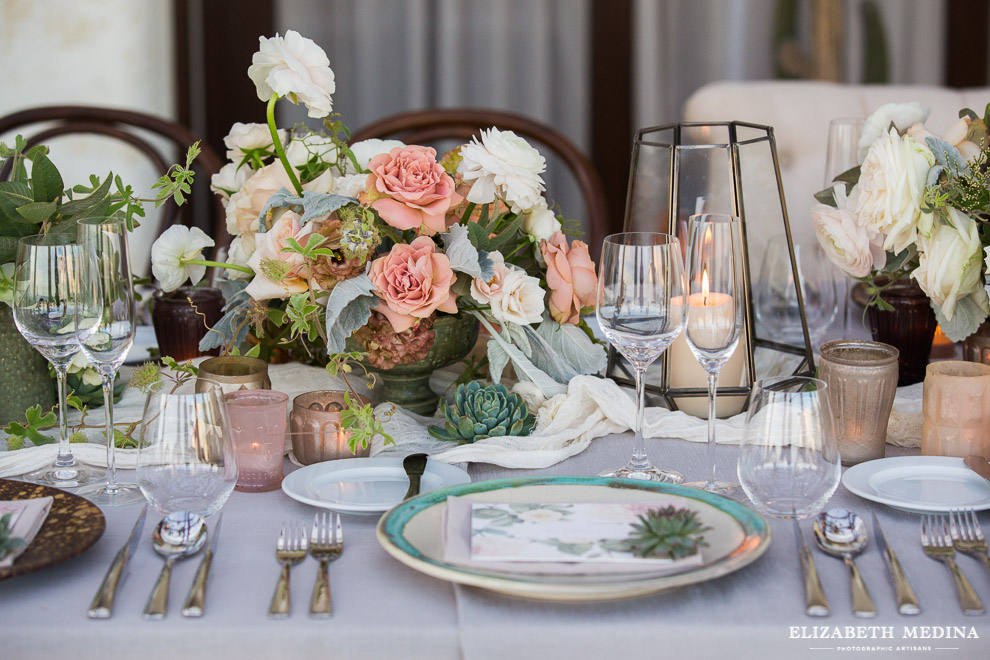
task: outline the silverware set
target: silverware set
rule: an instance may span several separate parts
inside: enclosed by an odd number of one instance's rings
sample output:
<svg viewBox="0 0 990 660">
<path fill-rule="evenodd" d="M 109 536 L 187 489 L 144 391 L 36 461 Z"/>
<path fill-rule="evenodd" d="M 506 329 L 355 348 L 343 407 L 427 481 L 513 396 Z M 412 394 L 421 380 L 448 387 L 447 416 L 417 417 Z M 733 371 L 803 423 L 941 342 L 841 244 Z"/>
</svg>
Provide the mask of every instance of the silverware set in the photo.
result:
<svg viewBox="0 0 990 660">
<path fill-rule="evenodd" d="M 328 564 L 340 557 L 343 551 L 343 537 L 340 514 L 318 513 L 315 517 L 309 537 L 303 522 L 283 523 L 276 544 L 276 559 L 281 565 L 281 571 L 268 612 L 269 617 L 275 619 L 289 618 L 291 611 L 290 580 L 291 567 L 303 561 L 308 553 L 320 563 L 310 605 L 310 616 L 314 618 L 329 618 L 332 614 L 332 602 L 329 583 Z"/>
<path fill-rule="evenodd" d="M 957 551 L 978 558 L 990 569 L 987 543 L 974 510 L 954 510 L 948 514 L 929 514 L 922 517 L 920 540 L 923 552 L 928 556 L 946 565 L 950 572 L 963 613 L 969 615 L 982 615 L 985 611 L 982 601 L 953 558 Z M 852 557 L 864 550 L 868 543 L 865 521 L 845 509 L 834 509 L 820 515 L 814 522 L 813 529 L 816 546 L 824 553 L 840 558 L 850 567 L 852 611 L 858 617 L 876 617 L 877 610 Z M 877 516 L 873 514 L 873 528 L 878 547 L 884 557 L 894 589 L 898 612 L 903 615 L 915 615 L 921 612 L 920 604 L 894 551 L 889 545 Z M 798 554 L 804 576 L 805 610 L 808 616 L 826 616 L 830 614 L 830 607 L 821 585 L 811 552 L 805 543 L 798 522 L 793 519 Z"/>
</svg>

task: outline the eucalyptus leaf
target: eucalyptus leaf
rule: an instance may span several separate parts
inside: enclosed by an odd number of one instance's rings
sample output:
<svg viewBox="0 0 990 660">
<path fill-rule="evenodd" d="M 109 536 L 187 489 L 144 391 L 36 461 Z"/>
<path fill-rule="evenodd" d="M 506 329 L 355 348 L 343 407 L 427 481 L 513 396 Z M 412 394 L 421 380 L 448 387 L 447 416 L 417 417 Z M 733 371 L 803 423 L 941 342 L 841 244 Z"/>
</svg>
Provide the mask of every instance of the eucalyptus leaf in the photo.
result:
<svg viewBox="0 0 990 660">
<path fill-rule="evenodd" d="M 341 281 L 332 289 L 327 301 L 326 321 L 327 347 L 329 354 L 344 352 L 346 339 L 356 330 L 366 324 L 371 314 L 371 308 L 377 304 L 378 298 L 373 293 L 375 286 L 365 273 L 356 277 Z"/>
</svg>

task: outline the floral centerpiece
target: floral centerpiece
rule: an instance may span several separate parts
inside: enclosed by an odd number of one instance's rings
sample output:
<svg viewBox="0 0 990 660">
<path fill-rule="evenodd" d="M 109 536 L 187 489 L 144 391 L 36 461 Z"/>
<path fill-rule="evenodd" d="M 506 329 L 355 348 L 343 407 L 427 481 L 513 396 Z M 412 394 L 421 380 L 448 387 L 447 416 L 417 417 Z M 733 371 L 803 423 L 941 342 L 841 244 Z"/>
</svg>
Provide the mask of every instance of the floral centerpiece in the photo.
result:
<svg viewBox="0 0 990 660">
<path fill-rule="evenodd" d="M 845 273 L 867 284 L 872 303 L 887 311 L 892 307 L 881 298 L 885 288 L 907 277 L 915 281 L 928 297 L 942 330 L 952 341 L 960 341 L 976 331 L 990 311 L 986 281 L 990 266 L 990 141 L 987 127 L 990 120 L 990 104 L 981 118 L 971 109 L 960 110 L 958 119 L 941 138 L 925 127 L 931 110 L 916 103 L 884 105 L 867 119 L 859 145 L 859 165 L 838 176 L 834 186 L 815 194 L 819 203 L 812 208 L 812 218 L 819 242 L 832 262 Z"/>
<path fill-rule="evenodd" d="M 563 220 L 544 196 L 545 158 L 515 133 L 492 128 L 442 156 L 431 147 L 378 139 L 349 144 L 346 126 L 331 113 L 335 78 L 323 49 L 291 30 L 284 37 L 262 38 L 248 73 L 267 108 L 267 124 L 235 124 L 226 138 L 228 164 L 212 179 L 212 188 L 224 201 L 228 231 L 234 237 L 224 262 L 204 261 L 201 251 L 214 241 L 198 230 L 174 227 L 160 237 L 152 249 L 153 272 L 166 291 L 203 277 L 207 265 L 225 269 L 225 315 L 200 346 L 250 346 L 248 354 L 271 360 L 284 357 L 340 367 L 339 356 L 359 345 L 362 360 L 382 371 L 423 360 L 436 342 L 435 324 L 447 316 L 476 319 L 488 332 L 487 356 L 492 379 L 497 382 L 511 360 L 519 377 L 535 382 L 548 396 L 561 391 L 573 375 L 599 372 L 605 365 L 605 350 L 593 340 L 580 316 L 593 306 L 598 282 L 586 243 L 565 237 Z M 305 105 L 311 118 L 324 118 L 323 131 L 278 128 L 273 110 L 280 98 Z"/>
</svg>

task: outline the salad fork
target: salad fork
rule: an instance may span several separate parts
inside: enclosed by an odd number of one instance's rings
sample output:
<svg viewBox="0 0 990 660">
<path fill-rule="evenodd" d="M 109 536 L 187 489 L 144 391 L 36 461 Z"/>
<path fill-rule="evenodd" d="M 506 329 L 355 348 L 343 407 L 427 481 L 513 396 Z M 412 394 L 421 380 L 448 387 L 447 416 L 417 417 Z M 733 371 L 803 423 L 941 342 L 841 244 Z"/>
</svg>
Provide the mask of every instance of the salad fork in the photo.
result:
<svg viewBox="0 0 990 660">
<path fill-rule="evenodd" d="M 276 558 L 282 565 L 279 579 L 276 586 L 268 612 L 269 618 L 280 619 L 287 618 L 291 612 L 290 587 L 289 589 L 290 567 L 300 562 L 307 556 L 307 537 L 304 525 L 300 523 L 283 523 L 276 545 Z"/>
<path fill-rule="evenodd" d="M 951 510 L 950 515 L 950 531 L 954 546 L 957 551 L 979 558 L 990 570 L 990 557 L 988 557 L 988 543 L 981 529 L 979 522 L 973 509 Z"/>
<path fill-rule="evenodd" d="M 332 604 L 330 592 L 328 573 L 328 564 L 342 555 L 343 543 L 341 520 L 339 513 L 333 514 L 332 519 L 330 513 L 316 513 L 310 537 L 310 554 L 320 563 L 310 605 L 310 616 L 316 618 L 329 618 L 332 613 Z"/>
<path fill-rule="evenodd" d="M 980 615 L 984 613 L 983 605 L 970 583 L 956 564 L 953 558 L 955 553 L 947 519 L 941 516 L 925 515 L 922 520 L 921 541 L 925 554 L 947 565 L 952 575 L 962 609 L 964 614 L 971 615 Z"/>
</svg>

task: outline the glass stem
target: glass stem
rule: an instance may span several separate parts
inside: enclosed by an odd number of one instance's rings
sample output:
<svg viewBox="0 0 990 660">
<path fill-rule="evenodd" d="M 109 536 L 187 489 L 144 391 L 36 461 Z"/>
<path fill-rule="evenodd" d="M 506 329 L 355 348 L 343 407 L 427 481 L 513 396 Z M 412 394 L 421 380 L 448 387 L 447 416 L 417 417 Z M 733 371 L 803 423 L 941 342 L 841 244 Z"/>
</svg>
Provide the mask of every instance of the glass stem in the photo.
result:
<svg viewBox="0 0 990 660">
<path fill-rule="evenodd" d="M 635 370 L 635 380 L 637 395 L 637 411 L 634 432 L 634 439 L 633 452 L 629 467 L 636 469 L 644 469 L 650 467 L 650 462 L 646 450 L 643 430 L 645 411 L 645 379 L 646 369 L 641 369 L 637 367 Z"/>
<path fill-rule="evenodd" d="M 56 374 L 58 401 L 58 416 L 59 428 L 58 453 L 55 463 L 56 468 L 72 467 L 76 464 L 70 447 L 67 418 L 67 385 L 66 381 L 67 365 L 59 364 L 53 364 Z"/>
<path fill-rule="evenodd" d="M 707 380 L 709 397 L 708 424 L 708 460 L 711 467 L 711 475 L 707 485 L 711 486 L 716 483 L 716 439 L 715 428 L 717 416 L 716 410 L 717 384 L 719 376 L 719 371 L 709 371 L 707 374 Z"/>
<path fill-rule="evenodd" d="M 119 488 L 116 475 L 115 452 L 115 444 L 113 418 L 114 374 L 101 373 L 103 389 L 106 433 L 107 443 L 107 461 L 106 484 L 105 490 L 107 494 L 114 494 L 118 492 Z"/>
</svg>

